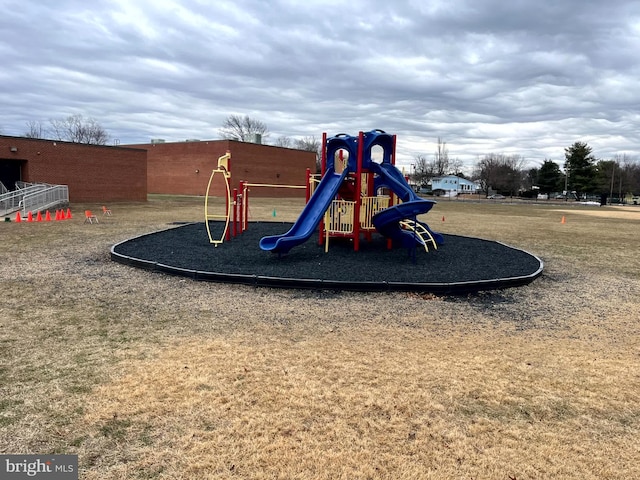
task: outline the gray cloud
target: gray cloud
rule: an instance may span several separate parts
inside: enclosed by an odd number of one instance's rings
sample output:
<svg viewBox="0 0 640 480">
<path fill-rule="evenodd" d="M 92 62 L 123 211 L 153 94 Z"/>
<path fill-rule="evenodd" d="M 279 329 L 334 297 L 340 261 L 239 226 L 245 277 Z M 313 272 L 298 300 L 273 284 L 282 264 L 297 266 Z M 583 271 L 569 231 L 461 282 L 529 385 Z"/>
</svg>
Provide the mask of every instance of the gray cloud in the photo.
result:
<svg viewBox="0 0 640 480">
<path fill-rule="evenodd" d="M 433 154 L 437 136 L 447 141 L 451 155 L 471 164 L 486 153 L 517 153 L 535 165 L 548 157 L 562 164 L 564 148 L 578 140 L 589 142 L 597 156 L 605 159 L 622 152 L 640 159 L 640 90 L 635 86 L 640 72 L 640 4 L 632 1 L 586 2 L 575 0 L 548 2 L 509 2 L 498 0 L 324 2 L 198 1 L 46 1 L 28 0 L 7 5 L 0 20 L 0 53 L 4 64 L 0 73 L 1 131 L 12 136 L 24 134 L 28 120 L 43 121 L 78 113 L 95 118 L 121 143 L 147 142 L 152 136 L 181 141 L 187 138 L 215 138 L 222 121 L 230 114 L 248 114 L 267 123 L 274 137 L 331 134 L 380 128 L 398 135 L 398 159 L 408 165 L 416 154 Z"/>
</svg>

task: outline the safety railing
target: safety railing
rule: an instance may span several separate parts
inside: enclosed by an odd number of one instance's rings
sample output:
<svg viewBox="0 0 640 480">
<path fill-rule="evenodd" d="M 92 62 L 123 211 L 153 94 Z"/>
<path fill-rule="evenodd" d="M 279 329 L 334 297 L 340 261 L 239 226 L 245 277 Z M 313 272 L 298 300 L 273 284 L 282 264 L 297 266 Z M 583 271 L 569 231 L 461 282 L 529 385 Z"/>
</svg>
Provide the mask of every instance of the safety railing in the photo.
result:
<svg viewBox="0 0 640 480">
<path fill-rule="evenodd" d="M 29 212 L 29 211 L 34 212 L 47 209 L 62 204 L 69 203 L 68 185 L 49 185 L 48 187 L 39 191 L 31 192 L 25 195 L 23 199 L 22 209 L 25 214 Z"/>
<path fill-rule="evenodd" d="M 374 197 L 364 197 L 361 199 L 360 216 L 360 227 L 363 229 L 373 229 L 375 228 L 371 220 L 372 217 L 379 212 L 389 207 L 390 198 L 387 196 L 378 196 Z"/>
<path fill-rule="evenodd" d="M 0 214 L 5 214 L 13 212 L 19 210 L 21 207 L 24 194 L 21 190 L 17 190 L 13 191 L 8 191 L 0 195 Z"/>
<path fill-rule="evenodd" d="M 62 204 L 69 203 L 68 186 L 64 185 L 34 184 L 23 182 L 16 182 L 16 190 L 6 192 L 0 195 L 0 215 L 5 215 L 20 210 L 26 215 L 30 210 L 33 213 Z"/>
<path fill-rule="evenodd" d="M 325 226 L 328 233 L 333 234 L 344 234 L 353 233 L 355 202 L 343 200 L 333 200 L 325 215 Z"/>
<path fill-rule="evenodd" d="M 311 174 L 308 179 L 309 185 L 309 196 L 311 197 L 315 191 L 317 186 L 320 183 L 322 175 L 318 174 Z"/>
<path fill-rule="evenodd" d="M 19 190 L 23 190 L 34 186 L 40 186 L 47 185 L 44 183 L 33 183 L 21 181 L 16 181 L 15 184 L 15 188 Z"/>
</svg>

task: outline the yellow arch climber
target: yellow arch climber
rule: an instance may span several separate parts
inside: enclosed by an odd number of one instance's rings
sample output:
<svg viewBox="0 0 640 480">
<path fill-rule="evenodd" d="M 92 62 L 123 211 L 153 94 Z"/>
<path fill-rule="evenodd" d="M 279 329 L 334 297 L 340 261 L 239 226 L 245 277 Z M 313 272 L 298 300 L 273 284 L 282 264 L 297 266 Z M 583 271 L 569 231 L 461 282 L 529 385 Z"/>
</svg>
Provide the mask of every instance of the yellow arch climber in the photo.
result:
<svg viewBox="0 0 640 480">
<path fill-rule="evenodd" d="M 226 154 L 218 158 L 217 168 L 212 171 L 208 184 L 205 199 L 205 223 L 210 243 L 217 247 L 219 244 L 223 243 L 228 230 L 230 218 L 230 212 L 232 207 L 231 203 L 230 180 L 231 174 L 229 166 L 229 161 L 232 155 L 228 150 Z M 212 213 L 210 209 L 209 199 L 213 180 L 216 174 L 221 174 L 224 180 L 226 197 L 225 200 L 225 211 L 224 215 Z M 220 238 L 213 238 L 209 223 L 210 220 L 224 220 L 224 226 Z"/>
</svg>

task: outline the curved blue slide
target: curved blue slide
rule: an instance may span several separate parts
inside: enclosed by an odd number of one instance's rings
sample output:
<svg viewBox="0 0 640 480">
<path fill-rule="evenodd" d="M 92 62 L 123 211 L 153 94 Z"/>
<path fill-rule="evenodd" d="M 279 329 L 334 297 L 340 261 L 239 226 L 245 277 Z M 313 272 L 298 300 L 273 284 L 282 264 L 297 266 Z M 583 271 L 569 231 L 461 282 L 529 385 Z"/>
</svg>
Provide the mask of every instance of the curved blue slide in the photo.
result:
<svg viewBox="0 0 640 480">
<path fill-rule="evenodd" d="M 370 169 L 377 174 L 376 188 L 385 186 L 392 190 L 403 202 L 383 210 L 372 217 L 373 224 L 381 234 L 398 242 L 405 248 L 411 248 L 417 244 L 423 244 L 422 240 L 416 234 L 401 228 L 400 221 L 410 218 L 414 218 L 418 215 L 426 213 L 435 205 L 435 201 L 422 199 L 417 195 L 406 181 L 403 174 L 393 165 L 389 163 L 378 164 L 372 161 Z M 437 244 L 441 245 L 444 241 L 443 235 L 431 230 L 426 223 L 420 222 L 431 234 Z"/>
<path fill-rule="evenodd" d="M 271 251 L 275 253 L 286 253 L 292 248 L 305 242 L 313 233 L 316 229 L 326 211 L 335 197 L 349 170 L 345 168 L 341 173 L 337 173 L 332 169 L 327 171 L 318 185 L 314 193 L 291 229 L 282 235 L 266 236 L 261 239 L 259 244 L 261 249 L 265 251 Z"/>
</svg>

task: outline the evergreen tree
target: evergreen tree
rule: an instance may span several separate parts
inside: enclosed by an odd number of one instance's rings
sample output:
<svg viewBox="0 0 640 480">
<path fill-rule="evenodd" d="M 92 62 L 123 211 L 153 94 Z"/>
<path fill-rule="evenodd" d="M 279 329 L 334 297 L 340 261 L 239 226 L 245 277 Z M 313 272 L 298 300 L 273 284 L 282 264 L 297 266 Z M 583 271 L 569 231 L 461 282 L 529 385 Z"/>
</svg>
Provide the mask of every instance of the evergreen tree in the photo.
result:
<svg viewBox="0 0 640 480">
<path fill-rule="evenodd" d="M 564 167 L 568 177 L 567 181 L 569 190 L 574 191 L 580 196 L 584 194 L 593 192 L 595 188 L 597 171 L 595 165 L 595 158 L 592 154 L 592 149 L 585 142 L 575 142 L 571 147 L 565 148 L 565 162 Z"/>
<path fill-rule="evenodd" d="M 596 192 L 602 195 L 615 196 L 613 193 L 618 191 L 618 183 L 622 176 L 622 171 L 619 165 L 614 160 L 601 160 L 596 165 Z"/>
<path fill-rule="evenodd" d="M 539 188 L 541 193 L 549 193 L 561 191 L 564 185 L 564 176 L 558 164 L 550 160 L 545 160 L 541 167 L 539 168 L 537 173 L 536 184 Z"/>
</svg>

